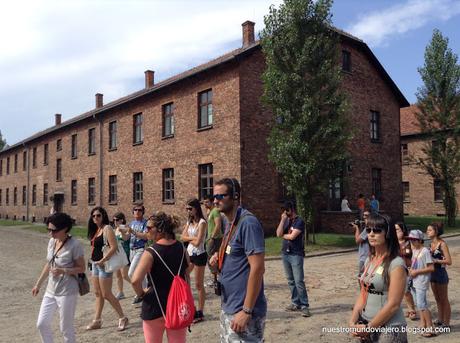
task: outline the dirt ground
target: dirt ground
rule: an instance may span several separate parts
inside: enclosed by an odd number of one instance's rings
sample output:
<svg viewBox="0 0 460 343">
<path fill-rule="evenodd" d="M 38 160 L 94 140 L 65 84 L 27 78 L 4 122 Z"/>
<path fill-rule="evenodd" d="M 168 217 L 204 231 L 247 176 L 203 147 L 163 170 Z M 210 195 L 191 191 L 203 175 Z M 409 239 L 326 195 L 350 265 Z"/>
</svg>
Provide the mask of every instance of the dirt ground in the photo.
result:
<svg viewBox="0 0 460 343">
<path fill-rule="evenodd" d="M 321 328 L 334 327 L 346 327 L 357 292 L 358 284 L 354 277 L 357 257 L 356 252 L 339 255 L 309 258 L 305 259 L 305 272 L 312 317 L 304 318 L 295 313 L 287 313 L 283 309 L 289 302 L 289 292 L 280 259 L 266 262 L 265 284 L 266 294 L 268 301 L 268 311 L 265 334 L 265 341 L 279 343 L 281 339 L 290 342 L 356 342 L 345 333 L 325 333 Z M 31 297 L 31 290 L 44 264 L 48 239 L 47 235 L 14 227 L 0 227 L 0 278 L 0 342 L 41 342 L 35 325 L 43 293 L 43 287 L 38 297 Z M 142 326 L 139 316 L 140 309 L 131 306 L 133 292 L 125 282 L 125 293 L 129 296 L 122 301 L 122 306 L 130 321 L 129 327 L 125 332 L 116 332 L 117 316 L 107 302 L 103 314 L 103 329 L 87 332 L 83 329 L 92 319 L 94 307 L 94 297 L 90 294 L 79 298 L 75 323 L 78 342 L 143 342 Z M 430 339 L 434 342 L 460 342 L 460 294 L 454 291 L 460 288 L 460 268 L 459 263 L 460 248 L 457 244 L 451 247 L 454 265 L 448 269 L 451 280 L 449 287 L 452 310 L 452 332 Z M 219 342 L 219 324 L 220 300 L 208 287 L 205 311 L 206 320 L 192 327 L 192 331 L 188 336 L 188 342 Z M 423 337 L 409 333 L 409 342 L 427 341 Z M 58 328 L 58 321 L 56 316 L 54 325 L 56 342 L 62 341 Z M 430 291 L 429 300 L 435 318 L 435 303 Z M 89 253 L 89 244 L 84 242 L 87 257 Z M 418 323 L 409 321 L 409 326 L 414 327 Z"/>
</svg>

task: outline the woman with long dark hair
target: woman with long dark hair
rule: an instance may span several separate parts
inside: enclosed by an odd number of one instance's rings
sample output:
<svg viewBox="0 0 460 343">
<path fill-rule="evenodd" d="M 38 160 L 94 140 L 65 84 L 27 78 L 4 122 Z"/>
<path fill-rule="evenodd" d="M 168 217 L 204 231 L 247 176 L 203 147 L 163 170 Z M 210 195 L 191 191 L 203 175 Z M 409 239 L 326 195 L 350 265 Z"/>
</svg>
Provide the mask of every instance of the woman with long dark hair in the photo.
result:
<svg viewBox="0 0 460 343">
<path fill-rule="evenodd" d="M 101 207 L 96 207 L 92 209 L 88 224 L 88 238 L 91 242 L 92 250 L 91 256 L 92 264 L 92 275 L 93 289 L 96 297 L 95 312 L 94 320 L 85 328 L 88 330 L 99 329 L 102 325 L 102 321 L 101 316 L 104 305 L 104 301 L 107 300 L 117 313 L 119 317 L 118 326 L 118 331 L 124 331 L 128 323 L 128 319 L 124 314 L 119 301 L 112 293 L 112 289 L 113 273 L 106 272 L 104 268 L 104 263 L 109 260 L 111 256 L 115 253 L 118 247 L 116 238 L 113 230 L 109 223 L 109 219 L 106 210 Z M 105 240 L 111 249 L 104 256 L 102 251 Z"/>
<path fill-rule="evenodd" d="M 147 239 L 154 241 L 153 245 L 144 251 L 132 278 L 132 286 L 138 298 L 142 300 L 142 306 L 141 317 L 143 320 L 143 330 L 146 343 L 161 343 L 163 340 L 163 336 L 165 329 L 167 334 L 168 342 L 175 343 L 182 343 L 186 341 L 186 328 L 174 330 L 165 328 L 165 320 L 162 315 L 166 312 L 168 295 L 173 281 L 173 277 L 168 268 L 174 273 L 178 272 L 183 279 L 189 281 L 187 268 L 189 264 L 189 258 L 182 243 L 175 240 L 175 232 L 178 227 L 179 223 L 178 219 L 162 212 L 157 212 L 149 218 L 146 225 L 147 231 Z M 145 294 L 142 284 L 143 281 L 148 274 L 148 290 Z"/>
<path fill-rule="evenodd" d="M 365 263 L 364 270 L 360 278 L 361 288 L 360 295 L 356 301 L 349 324 L 354 331 L 352 334 L 362 340 L 372 342 L 407 342 L 407 334 L 403 332 L 406 322 L 401 308 L 401 304 L 406 288 L 407 269 L 404 261 L 399 255 L 400 249 L 394 225 L 390 224 L 390 219 L 379 214 L 370 214 L 365 230 L 367 231 L 370 248 L 370 255 Z M 376 331 L 371 328 L 384 328 L 388 329 Z"/>
<path fill-rule="evenodd" d="M 205 248 L 205 243 L 207 228 L 207 224 L 202 211 L 200 203 L 198 199 L 192 199 L 186 202 L 186 208 L 188 215 L 188 220 L 182 233 L 182 242 L 189 242 L 187 249 L 188 254 L 190 257 L 191 266 L 190 272 L 195 268 L 195 286 L 198 293 L 198 305 L 194 322 L 196 323 L 204 320 L 204 316 L 203 312 L 206 294 L 204 287 L 204 275 L 208 257 Z"/>
<path fill-rule="evenodd" d="M 396 222 L 395 227 L 396 231 L 400 248 L 400 255 L 406 263 L 406 267 L 410 268 L 411 264 L 412 252 L 410 242 L 407 238 L 409 233 L 407 226 L 402 222 Z M 408 310 L 404 315 L 412 320 L 417 320 L 415 305 L 412 295 L 410 291 L 410 287 L 408 287 L 404 297 Z M 409 281 L 409 277 L 407 280 Z"/>
</svg>

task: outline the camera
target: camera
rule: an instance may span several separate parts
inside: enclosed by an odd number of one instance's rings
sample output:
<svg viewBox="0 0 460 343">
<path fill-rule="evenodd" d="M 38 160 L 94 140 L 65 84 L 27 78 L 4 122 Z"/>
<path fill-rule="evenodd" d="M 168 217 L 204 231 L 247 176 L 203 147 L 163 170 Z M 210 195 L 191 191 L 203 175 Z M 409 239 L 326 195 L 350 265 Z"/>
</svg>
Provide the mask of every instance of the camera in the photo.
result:
<svg viewBox="0 0 460 343">
<path fill-rule="evenodd" d="M 360 226 L 364 225 L 364 221 L 359 219 L 354 220 L 353 222 L 349 222 L 348 225 L 351 226 L 355 225 L 359 227 L 362 227 Z"/>
<path fill-rule="evenodd" d="M 222 295 L 222 286 L 220 281 L 216 281 L 214 284 L 214 291 L 215 295 L 220 296 Z"/>
</svg>

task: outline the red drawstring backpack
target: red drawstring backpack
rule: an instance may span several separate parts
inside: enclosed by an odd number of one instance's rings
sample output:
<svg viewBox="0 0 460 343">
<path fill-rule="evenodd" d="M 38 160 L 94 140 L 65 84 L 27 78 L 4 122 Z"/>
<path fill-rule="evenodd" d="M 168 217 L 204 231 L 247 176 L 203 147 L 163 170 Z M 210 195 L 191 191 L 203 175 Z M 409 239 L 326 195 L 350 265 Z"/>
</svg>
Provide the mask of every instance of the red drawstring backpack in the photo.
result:
<svg viewBox="0 0 460 343">
<path fill-rule="evenodd" d="M 192 324 L 195 312 L 194 301 L 190 286 L 179 274 L 185 257 L 185 248 L 183 248 L 183 254 L 177 275 L 174 274 L 159 254 L 152 246 L 148 248 L 153 250 L 173 277 L 173 281 L 170 288 L 167 301 L 166 314 L 162 306 L 150 272 L 149 275 L 154 291 L 165 321 L 165 327 L 169 329 L 180 329 L 188 327 Z"/>
</svg>

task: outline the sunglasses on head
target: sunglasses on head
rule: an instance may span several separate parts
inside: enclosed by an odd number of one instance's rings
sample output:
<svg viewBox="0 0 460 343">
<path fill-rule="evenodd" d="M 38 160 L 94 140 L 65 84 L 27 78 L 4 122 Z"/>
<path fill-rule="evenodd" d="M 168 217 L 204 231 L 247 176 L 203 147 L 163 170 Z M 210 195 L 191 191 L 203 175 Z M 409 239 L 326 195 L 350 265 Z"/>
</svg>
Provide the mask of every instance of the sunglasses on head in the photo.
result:
<svg viewBox="0 0 460 343">
<path fill-rule="evenodd" d="M 372 232 L 376 234 L 379 234 L 383 232 L 385 230 L 381 228 L 374 228 L 376 227 L 372 228 L 366 227 L 365 231 L 369 234 Z"/>
<path fill-rule="evenodd" d="M 213 197 L 214 199 L 219 200 L 223 200 L 224 198 L 225 197 L 229 195 L 230 194 L 227 193 L 223 194 L 214 194 Z"/>
<path fill-rule="evenodd" d="M 102 217 L 102 214 L 98 213 L 97 214 L 93 214 L 92 217 L 95 218 Z"/>
</svg>

